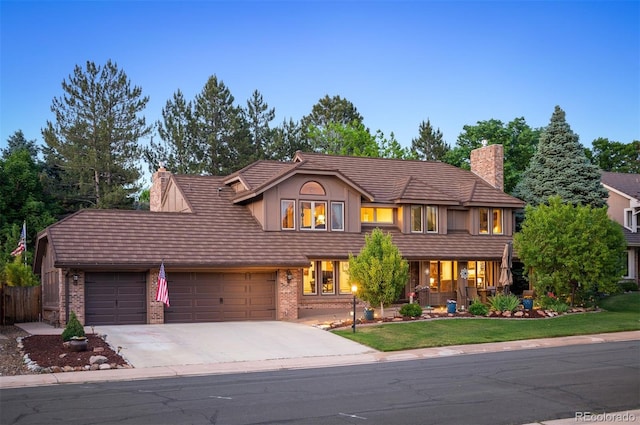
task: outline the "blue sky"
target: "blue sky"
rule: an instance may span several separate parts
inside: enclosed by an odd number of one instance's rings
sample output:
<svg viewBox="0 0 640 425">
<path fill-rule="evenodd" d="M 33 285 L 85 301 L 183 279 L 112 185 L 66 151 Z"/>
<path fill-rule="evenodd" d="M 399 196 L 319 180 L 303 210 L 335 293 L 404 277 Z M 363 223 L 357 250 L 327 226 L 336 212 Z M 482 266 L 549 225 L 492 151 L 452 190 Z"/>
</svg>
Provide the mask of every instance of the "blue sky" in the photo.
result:
<svg viewBox="0 0 640 425">
<path fill-rule="evenodd" d="M 144 114 L 150 123 L 160 119 L 162 108 L 179 88 L 191 101 L 213 74 L 225 83 L 239 104 L 245 105 L 253 90 L 259 90 L 270 107 L 277 109 L 273 127 L 290 118 L 300 120 L 324 95 L 345 97 L 357 107 L 370 131 L 382 130 L 387 136 L 392 132 L 403 146 L 409 146 L 421 122 L 429 119 L 434 127 L 441 129 L 447 142 L 453 146 L 464 125 L 494 118 L 507 122 L 523 116 L 531 127 L 547 126 L 555 105 L 563 107 L 571 127 L 586 147 L 598 136 L 626 143 L 640 138 L 640 1 L 533 1 L 447 2 L 425 1 L 292 1 L 284 2 L 256 1 L 138 1 L 44 2 L 0 0 L 1 22 L 0 149 L 15 131 L 21 129 L 27 138 L 42 141 L 41 130 L 53 116 L 50 109 L 53 98 L 63 96 L 61 84 L 76 67 L 90 61 L 101 65 L 111 58 L 150 99 Z"/>
</svg>

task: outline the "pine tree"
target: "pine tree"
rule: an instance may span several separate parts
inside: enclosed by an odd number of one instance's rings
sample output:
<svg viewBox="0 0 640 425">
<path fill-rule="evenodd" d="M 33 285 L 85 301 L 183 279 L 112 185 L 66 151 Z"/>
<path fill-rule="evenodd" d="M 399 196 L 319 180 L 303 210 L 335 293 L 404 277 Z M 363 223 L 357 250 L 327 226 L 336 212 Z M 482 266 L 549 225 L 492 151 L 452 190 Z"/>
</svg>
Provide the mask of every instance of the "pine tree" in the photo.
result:
<svg viewBox="0 0 640 425">
<path fill-rule="evenodd" d="M 591 164 L 585 155 L 584 149 L 579 142 L 579 138 L 571 129 L 565 118 L 565 112 L 557 105 L 549 123 L 540 138 L 537 150 L 517 187 L 515 191 L 516 195 L 532 206 L 546 203 L 551 196 L 558 195 L 563 201 L 576 205 L 580 204 L 601 207 L 606 204 L 607 193 L 600 183 L 600 173 L 597 167 Z"/>
<path fill-rule="evenodd" d="M 267 159 L 267 150 L 270 144 L 270 141 L 273 135 L 269 124 L 275 117 L 275 108 L 269 108 L 268 104 L 264 102 L 263 97 L 257 89 L 252 94 L 251 98 L 247 102 L 247 106 L 245 113 L 249 128 L 253 144 L 255 146 L 254 159 Z"/>
<path fill-rule="evenodd" d="M 419 126 L 419 137 L 412 139 L 411 146 L 411 152 L 416 154 L 419 159 L 429 161 L 442 161 L 447 153 L 450 149 L 449 145 L 443 140 L 443 135 L 439 128 L 434 130 L 428 118 L 426 122 L 422 121 Z"/>
<path fill-rule="evenodd" d="M 134 200 L 133 195 L 138 189 L 136 184 L 140 176 L 139 162 L 140 154 L 139 140 L 152 132 L 141 115 L 149 99 L 143 96 L 141 88 L 132 86 L 126 74 L 109 60 L 104 66 L 98 66 L 91 62 L 86 62 L 86 69 L 76 66 L 72 75 L 61 84 L 65 95 L 53 99 L 51 110 L 55 115 L 55 122 L 48 121 L 43 133 L 46 144 L 44 151 L 50 174 L 55 180 L 58 195 L 70 210 L 90 206 L 101 208 L 131 208 Z"/>
</svg>

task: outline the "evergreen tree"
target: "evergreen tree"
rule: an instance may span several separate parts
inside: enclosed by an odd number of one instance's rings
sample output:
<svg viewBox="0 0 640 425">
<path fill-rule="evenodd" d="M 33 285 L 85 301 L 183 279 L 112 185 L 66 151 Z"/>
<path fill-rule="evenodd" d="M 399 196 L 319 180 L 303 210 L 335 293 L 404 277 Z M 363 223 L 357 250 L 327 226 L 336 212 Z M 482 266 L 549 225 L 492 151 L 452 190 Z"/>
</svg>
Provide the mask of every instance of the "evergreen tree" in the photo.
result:
<svg viewBox="0 0 640 425">
<path fill-rule="evenodd" d="M 532 206 L 546 203 L 550 196 L 558 195 L 564 201 L 575 205 L 579 204 L 600 207 L 606 205 L 607 193 L 600 183 L 600 173 L 597 167 L 590 163 L 586 157 L 583 148 L 580 144 L 577 136 L 571 129 L 565 118 L 565 113 L 560 107 L 556 106 L 549 124 L 541 135 L 537 150 L 516 189 L 516 195 Z"/>
<path fill-rule="evenodd" d="M 419 126 L 419 137 L 412 139 L 411 146 L 411 150 L 420 160 L 433 161 L 442 161 L 445 157 L 446 154 L 450 149 L 449 145 L 443 140 L 443 135 L 439 128 L 434 130 L 428 118 L 426 122 L 422 121 Z"/>
<path fill-rule="evenodd" d="M 251 98 L 247 101 L 247 107 L 245 112 L 252 140 L 255 147 L 255 151 L 254 155 L 255 159 L 267 159 L 267 152 L 272 136 L 272 131 L 270 127 L 270 123 L 275 117 L 275 108 L 269 108 L 259 91 L 255 90 L 252 94 Z"/>
<path fill-rule="evenodd" d="M 35 139 L 29 140 L 26 139 L 22 130 L 18 130 L 12 135 L 7 139 L 7 148 L 2 150 L 2 155 L 5 159 L 14 152 L 19 150 L 26 149 L 31 157 L 35 160 L 39 152 L 39 148 L 38 147 Z"/>
<path fill-rule="evenodd" d="M 234 105 L 234 98 L 225 84 L 214 75 L 209 78 L 202 91 L 195 97 L 194 122 L 194 136 L 196 140 L 198 160 L 202 163 L 199 172 L 212 175 L 226 175 L 250 163 L 255 150 L 251 144 L 248 126 L 242 115 L 241 108 Z"/>
<path fill-rule="evenodd" d="M 91 206 L 101 208 L 131 208 L 133 204 L 133 194 L 138 190 L 136 183 L 140 177 L 139 160 L 140 156 L 139 139 L 149 134 L 151 130 L 140 115 L 148 101 L 139 87 L 132 87 L 125 73 L 109 60 L 103 67 L 88 61 L 84 70 L 80 66 L 76 66 L 72 75 L 61 84 L 65 95 L 53 99 L 51 110 L 55 115 L 55 122 L 48 121 L 43 134 L 47 146 L 44 150 L 46 159 L 59 196 L 70 209 Z"/>
<path fill-rule="evenodd" d="M 197 151 L 193 129 L 192 103 L 185 101 L 183 93 L 179 90 L 173 94 L 173 100 L 168 100 L 162 111 L 163 120 L 156 124 L 161 143 L 154 142 L 152 138 L 149 147 L 144 148 L 144 156 L 149 166 L 149 172 L 154 173 L 162 162 L 167 169 L 174 173 L 181 174 L 191 174 L 200 172 L 200 166 L 196 155 Z"/>
<path fill-rule="evenodd" d="M 272 136 L 265 148 L 265 158 L 275 160 L 287 161 L 292 159 L 297 151 L 307 152 L 312 150 L 307 141 L 302 137 L 303 132 L 299 123 L 290 118 L 283 120 L 281 125 L 273 129 Z"/>
</svg>

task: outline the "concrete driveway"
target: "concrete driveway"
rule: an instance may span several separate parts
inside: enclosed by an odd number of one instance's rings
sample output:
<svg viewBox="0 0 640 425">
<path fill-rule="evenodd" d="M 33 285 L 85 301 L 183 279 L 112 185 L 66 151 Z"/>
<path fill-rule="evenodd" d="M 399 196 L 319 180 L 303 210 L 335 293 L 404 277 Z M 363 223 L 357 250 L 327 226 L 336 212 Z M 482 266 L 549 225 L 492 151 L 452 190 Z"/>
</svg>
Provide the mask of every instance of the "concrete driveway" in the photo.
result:
<svg viewBox="0 0 640 425">
<path fill-rule="evenodd" d="M 167 366 L 223 363 L 248 361 L 350 355 L 376 352 L 370 348 L 345 339 L 315 327 L 297 323 L 269 321 L 255 322 L 226 322 L 181 324 L 97 326 L 93 328 L 96 333 L 106 335 L 107 342 L 116 349 L 120 347 L 120 354 L 136 368 Z"/>
</svg>

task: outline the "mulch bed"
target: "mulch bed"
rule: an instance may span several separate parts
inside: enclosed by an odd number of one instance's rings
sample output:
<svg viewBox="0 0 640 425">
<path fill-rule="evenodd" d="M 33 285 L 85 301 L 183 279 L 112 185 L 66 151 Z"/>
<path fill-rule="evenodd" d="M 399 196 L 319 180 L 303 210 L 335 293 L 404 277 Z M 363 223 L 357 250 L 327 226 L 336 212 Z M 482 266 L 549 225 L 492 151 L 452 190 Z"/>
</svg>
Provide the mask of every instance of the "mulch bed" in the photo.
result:
<svg viewBox="0 0 640 425">
<path fill-rule="evenodd" d="M 111 368 L 126 367 L 131 367 L 122 356 L 116 352 L 99 336 L 95 334 L 87 334 L 88 346 L 87 351 L 74 352 L 63 341 L 61 335 L 32 335 L 22 339 L 23 348 L 23 352 L 28 355 L 29 359 L 40 368 L 46 369 L 50 369 L 55 372 L 60 371 L 67 371 L 72 367 L 74 371 L 83 370 L 89 370 L 90 358 L 99 355 L 106 357 L 107 361 L 105 363 L 109 364 Z"/>
</svg>

